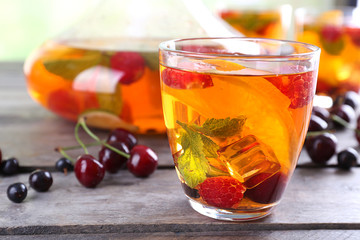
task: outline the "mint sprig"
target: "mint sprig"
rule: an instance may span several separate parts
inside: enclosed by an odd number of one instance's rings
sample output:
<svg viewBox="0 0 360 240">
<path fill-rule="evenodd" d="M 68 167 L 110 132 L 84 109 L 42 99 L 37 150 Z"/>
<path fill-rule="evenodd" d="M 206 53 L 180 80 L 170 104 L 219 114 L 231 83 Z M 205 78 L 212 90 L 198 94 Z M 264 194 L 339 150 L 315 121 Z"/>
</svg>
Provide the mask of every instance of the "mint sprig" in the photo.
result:
<svg viewBox="0 0 360 240">
<path fill-rule="evenodd" d="M 177 167 L 182 176 L 189 187 L 193 188 L 204 181 L 209 173 L 211 175 L 221 170 L 215 171 L 214 169 L 209 163 L 208 158 L 218 158 L 217 150 L 220 148 L 210 137 L 231 137 L 240 134 L 243 128 L 246 119 L 243 115 L 236 118 L 214 119 L 214 118 L 206 120 L 203 125 L 200 126 L 195 124 L 188 124 L 177 121 L 177 123 L 182 127 L 182 131 L 180 132 L 180 136 L 177 141 L 182 147 L 183 152 L 177 160 Z M 221 172 L 221 176 L 227 173 Z"/>
<path fill-rule="evenodd" d="M 192 124 L 191 127 L 192 128 L 201 133 L 207 136 L 212 137 L 219 137 L 223 138 L 226 137 L 230 137 L 238 134 L 241 133 L 241 132 L 246 120 L 246 116 L 240 116 L 235 118 L 234 118 L 216 119 L 215 118 L 207 119 L 202 126 L 197 126 L 199 125 Z"/>
<path fill-rule="evenodd" d="M 189 187 L 193 188 L 206 179 L 206 174 L 208 171 L 208 161 L 204 153 L 204 144 L 201 135 L 190 128 L 185 124 L 178 121 L 177 123 L 182 126 L 183 130 L 178 141 L 182 146 L 184 152 L 182 154 L 177 160 L 178 164 L 177 166 L 179 171 L 183 177 L 185 181 Z"/>
<path fill-rule="evenodd" d="M 83 71 L 89 68 L 100 64 L 102 60 L 102 56 L 100 52 L 92 51 L 87 51 L 81 58 L 67 59 L 61 59 L 47 60 L 43 63 L 46 70 L 67 80 L 74 80 L 77 75 Z"/>
</svg>

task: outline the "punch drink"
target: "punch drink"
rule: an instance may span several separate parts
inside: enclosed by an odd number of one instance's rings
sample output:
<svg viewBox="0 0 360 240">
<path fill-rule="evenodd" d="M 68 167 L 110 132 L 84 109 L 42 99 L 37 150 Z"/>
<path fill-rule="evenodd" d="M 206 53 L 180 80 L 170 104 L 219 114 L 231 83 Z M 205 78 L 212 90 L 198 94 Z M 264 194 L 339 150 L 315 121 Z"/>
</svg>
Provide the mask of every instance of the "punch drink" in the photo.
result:
<svg viewBox="0 0 360 240">
<path fill-rule="evenodd" d="M 101 42 L 93 40 L 78 42 L 47 42 L 28 59 L 24 68 L 27 80 L 27 85 L 30 95 L 43 106 L 60 116 L 75 121 L 82 115 L 87 117 L 89 125 L 110 129 L 118 127 L 126 128 L 131 131 L 143 133 L 154 132 L 165 132 L 165 128 L 162 113 L 157 52 L 120 50 L 117 41 L 109 42 Z"/>
<path fill-rule="evenodd" d="M 297 41 L 309 43 L 318 46 L 322 49 L 319 70 L 319 76 L 317 90 L 318 93 L 332 96 L 338 95 L 350 90 L 358 92 L 360 89 L 360 18 L 351 22 L 351 16 L 346 17 L 343 11 L 337 10 L 327 11 L 315 16 L 305 13 L 303 8 L 297 11 L 297 26 L 296 37 Z"/>
<path fill-rule="evenodd" d="M 221 211 L 227 211 L 236 215 L 232 220 L 259 218 L 270 213 L 270 209 L 278 203 L 294 169 L 305 137 L 316 85 L 317 69 L 294 65 L 297 61 L 282 62 L 271 71 L 265 67 L 266 61 L 254 65 L 242 60 L 256 61 L 239 54 L 226 53 L 218 48 L 196 48 L 207 53 L 190 53 L 188 58 L 177 58 L 177 66 L 169 66 L 173 61 L 160 60 L 161 82 L 163 108 L 170 146 L 178 176 L 193 208 L 206 215 L 207 209 L 216 209 L 216 218 L 229 220 Z M 160 58 L 166 58 L 166 51 L 160 53 Z M 252 67 L 265 64 L 263 70 Z"/>
<path fill-rule="evenodd" d="M 280 39 L 285 37 L 284 30 L 282 23 L 281 12 L 277 10 L 262 10 L 264 11 L 256 10 L 221 10 L 219 13 L 220 17 L 228 23 L 234 28 L 243 34 L 248 37 L 254 37 L 273 38 Z"/>
</svg>

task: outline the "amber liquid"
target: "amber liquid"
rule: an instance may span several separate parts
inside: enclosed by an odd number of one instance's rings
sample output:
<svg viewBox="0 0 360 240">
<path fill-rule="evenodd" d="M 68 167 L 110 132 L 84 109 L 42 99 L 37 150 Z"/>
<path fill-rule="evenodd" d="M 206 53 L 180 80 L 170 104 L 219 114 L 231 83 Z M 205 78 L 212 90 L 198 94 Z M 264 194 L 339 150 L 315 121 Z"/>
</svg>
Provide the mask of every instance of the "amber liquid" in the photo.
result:
<svg viewBox="0 0 360 240">
<path fill-rule="evenodd" d="M 312 99 L 314 95 L 316 78 L 313 72 L 284 75 L 249 76 L 212 74 L 205 74 L 211 77 L 212 84 L 200 89 L 198 84 L 193 89 L 190 85 L 186 88 L 173 87 L 164 81 L 164 69 L 170 69 L 162 66 L 162 94 L 165 123 L 168 130 L 169 141 L 180 181 L 183 183 L 183 187 L 190 184 L 185 179 L 177 165 L 179 157 L 184 153 L 181 138 L 182 127 L 177 123 L 193 124 L 200 126 L 208 120 L 213 118 L 217 119 L 234 118 L 240 116 L 247 118 L 240 134 L 226 138 L 208 137 L 218 146 L 217 150 L 218 158 L 207 158 L 210 169 L 215 169 L 215 173 L 207 173 L 207 178 L 216 177 L 216 172 L 233 177 L 251 188 L 245 191 L 243 199 L 231 208 L 236 210 L 257 209 L 274 205 L 278 201 L 295 166 L 303 143 L 312 106 Z M 276 181 L 269 180 L 268 185 L 274 184 L 272 193 L 265 199 L 260 199 L 249 198 L 247 193 L 258 191 L 239 175 L 253 174 L 249 168 L 253 164 L 266 168 L 264 171 L 276 174 Z M 267 156 L 273 158 L 274 170 L 262 163 L 262 157 L 256 154 L 245 156 L 245 152 L 254 145 L 259 146 L 265 151 L 270 152 Z M 303 84 L 307 82 L 306 90 L 302 90 L 302 99 L 307 98 L 306 102 L 300 102 L 294 99 L 297 90 L 291 89 L 290 85 L 294 86 L 298 80 Z M 200 184 L 191 188 L 187 187 L 183 188 L 188 197 L 203 204 L 208 204 L 197 194 L 188 194 L 196 192 Z M 233 145 L 233 143 L 251 140 L 256 138 L 259 144 L 244 143 L 244 149 L 236 153 L 236 148 L 242 145 Z M 246 158 L 246 163 L 227 157 L 239 154 Z M 174 79 L 177 84 L 180 79 Z"/>
<path fill-rule="evenodd" d="M 360 91 L 360 28 L 342 26 L 317 24 L 313 23 L 298 27 L 302 29 L 297 31 L 296 40 L 302 42 L 313 44 L 321 48 L 321 53 L 320 57 L 318 83 L 317 88 L 317 93 L 326 95 L 335 96 L 350 90 L 355 91 Z"/>
<path fill-rule="evenodd" d="M 161 133 L 165 131 L 162 113 L 157 52 L 120 51 L 108 50 L 100 50 L 96 48 L 82 47 L 81 43 L 72 44 L 66 43 L 47 42 L 28 59 L 25 66 L 28 90 L 32 98 L 51 111 L 64 118 L 74 121 L 82 114 L 93 111 L 104 113 L 109 113 L 134 127 L 140 133 Z M 127 78 L 123 84 L 122 79 L 127 73 Z M 141 63 L 137 62 L 139 58 Z"/>
<path fill-rule="evenodd" d="M 286 37 L 282 26 L 281 17 L 281 12 L 273 10 L 263 11 L 241 10 L 224 10 L 219 13 L 221 18 L 227 22 L 234 28 L 248 37 L 254 37 L 271 38 L 280 39 Z"/>
</svg>

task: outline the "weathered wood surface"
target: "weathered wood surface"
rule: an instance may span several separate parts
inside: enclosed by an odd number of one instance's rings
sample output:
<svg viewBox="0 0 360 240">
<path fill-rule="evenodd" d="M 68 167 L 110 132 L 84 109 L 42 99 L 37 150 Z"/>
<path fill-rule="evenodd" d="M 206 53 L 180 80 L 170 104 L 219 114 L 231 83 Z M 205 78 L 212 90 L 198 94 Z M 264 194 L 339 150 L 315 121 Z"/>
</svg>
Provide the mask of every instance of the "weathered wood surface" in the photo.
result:
<svg viewBox="0 0 360 240">
<path fill-rule="evenodd" d="M 303 230 L 301 231 L 240 231 L 228 232 L 224 231 L 220 232 L 194 232 L 189 235 L 189 233 L 177 232 L 138 233 L 119 233 L 97 234 L 73 234 L 51 235 L 46 235 L 4 236 L 0 239 L 5 240 L 22 240 L 27 239 L 34 240 L 32 239 L 41 240 L 66 240 L 70 239 L 87 240 L 109 239 L 113 240 L 117 239 L 128 240 L 138 239 L 143 240 L 143 239 L 160 240 L 203 240 L 214 239 L 225 240 L 223 239 L 232 240 L 259 240 L 257 239 L 266 240 L 320 240 L 325 239 L 348 240 L 359 240 L 359 232 L 352 230 Z"/>
<path fill-rule="evenodd" d="M 105 180 L 95 189 L 88 189 L 83 187 L 76 181 L 73 173 L 66 176 L 60 173 L 53 173 L 54 183 L 50 191 L 45 193 L 38 193 L 31 189 L 26 200 L 20 204 L 11 203 L 6 197 L 5 192 L 8 185 L 14 182 L 27 182 L 28 174 L 23 174 L 12 177 L 2 178 L 0 186 L 0 234 L 67 234 L 134 233 L 177 232 L 185 233 L 220 232 L 262 231 L 319 230 L 360 230 L 360 184 L 360 169 L 345 173 L 331 169 L 297 169 L 292 179 L 281 203 L 270 216 L 258 221 L 243 223 L 234 223 L 214 220 L 201 215 L 192 210 L 183 194 L 175 172 L 171 170 L 158 170 L 149 179 L 140 179 L 134 177 L 126 171 L 113 175 L 106 175 Z"/>
<path fill-rule="evenodd" d="M 160 168 L 149 179 L 139 179 L 124 171 L 114 175 L 106 175 L 105 180 L 95 189 L 87 189 L 80 186 L 72 173 L 67 176 L 54 172 L 54 184 L 49 193 L 37 193 L 30 188 L 28 198 L 21 204 L 11 203 L 6 196 L 6 189 L 9 184 L 18 181 L 27 183 L 28 173 L 10 177 L 0 177 L 0 234 L 6 239 L 116 239 L 120 238 L 125 239 L 186 239 L 190 238 L 203 239 L 213 238 L 218 239 L 360 239 L 360 167 L 348 172 L 335 169 L 336 157 L 331 158 L 329 166 L 320 168 L 311 164 L 309 158 L 304 151 L 300 157 L 298 166 L 281 203 L 271 216 L 254 222 L 234 223 L 218 221 L 202 216 L 191 209 L 182 191 L 174 170 L 167 140 L 165 135 L 140 136 L 140 142 L 151 146 L 159 155 Z M 52 150 L 57 146 L 67 146 L 76 144 L 73 134 L 74 124 L 59 118 L 47 111 L 31 100 L 27 93 L 21 63 L 1 63 L 0 71 L 0 146 L 5 156 L 16 156 L 20 161 L 21 165 L 29 167 L 52 167 L 60 155 Z M 349 146 L 358 146 L 350 130 L 336 134 L 339 138 L 339 150 Z M 95 131 L 101 137 L 106 137 L 107 131 Z M 95 154 L 99 148 L 90 148 L 91 152 Z M 85 134 L 81 134 L 82 139 L 87 139 Z M 70 153 L 77 156 L 75 151 Z"/>
</svg>

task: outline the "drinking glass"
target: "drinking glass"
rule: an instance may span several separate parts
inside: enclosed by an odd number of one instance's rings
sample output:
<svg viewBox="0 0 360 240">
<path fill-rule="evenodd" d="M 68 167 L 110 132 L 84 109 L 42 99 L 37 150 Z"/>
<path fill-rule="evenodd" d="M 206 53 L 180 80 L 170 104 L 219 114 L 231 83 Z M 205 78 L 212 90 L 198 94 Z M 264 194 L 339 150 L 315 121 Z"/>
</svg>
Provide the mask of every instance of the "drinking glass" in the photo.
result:
<svg viewBox="0 0 360 240">
<path fill-rule="evenodd" d="M 320 52 L 318 47 L 298 42 L 256 38 L 193 38 L 166 41 L 161 43 L 159 52 L 162 101 L 165 123 L 176 170 L 183 189 L 193 209 L 202 214 L 216 219 L 240 221 L 257 219 L 268 215 L 279 202 L 293 172 L 305 138 L 315 92 Z"/>
<path fill-rule="evenodd" d="M 322 48 L 319 70 L 319 76 L 317 88 L 317 94 L 330 96 L 335 99 L 338 95 L 342 95 L 347 91 L 353 91 L 358 92 L 360 89 L 360 8 L 348 7 L 324 10 L 307 8 L 300 8 L 295 11 L 296 27 L 296 40 L 316 45 Z"/>
<path fill-rule="evenodd" d="M 252 1 L 222 0 L 219 1 L 215 10 L 216 14 L 245 36 L 248 37 L 266 38 L 283 39 L 287 39 L 292 16 L 292 8 L 290 4 L 274 4 L 273 2 L 265 1 Z"/>
</svg>

